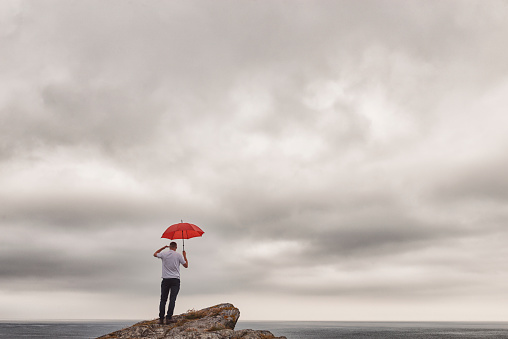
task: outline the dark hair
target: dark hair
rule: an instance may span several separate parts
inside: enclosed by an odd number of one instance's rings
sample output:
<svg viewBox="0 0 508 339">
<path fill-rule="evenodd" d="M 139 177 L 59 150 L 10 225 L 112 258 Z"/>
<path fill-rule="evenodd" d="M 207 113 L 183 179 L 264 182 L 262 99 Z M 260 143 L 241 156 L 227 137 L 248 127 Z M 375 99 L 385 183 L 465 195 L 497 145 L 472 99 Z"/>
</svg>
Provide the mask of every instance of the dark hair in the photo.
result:
<svg viewBox="0 0 508 339">
<path fill-rule="evenodd" d="M 170 245 L 171 248 L 176 248 L 177 247 L 177 243 L 175 242 L 171 242 Z"/>
</svg>

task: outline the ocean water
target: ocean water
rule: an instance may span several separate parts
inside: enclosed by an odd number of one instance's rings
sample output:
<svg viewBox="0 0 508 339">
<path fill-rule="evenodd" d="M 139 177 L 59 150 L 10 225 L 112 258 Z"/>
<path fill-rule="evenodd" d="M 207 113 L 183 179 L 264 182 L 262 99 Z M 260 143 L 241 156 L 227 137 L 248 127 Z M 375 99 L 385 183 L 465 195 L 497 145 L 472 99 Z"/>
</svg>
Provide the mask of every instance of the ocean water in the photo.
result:
<svg viewBox="0 0 508 339">
<path fill-rule="evenodd" d="M 459 339 L 466 338 L 501 338 L 508 339 L 508 322 L 480 322 L 476 323 L 470 322 L 341 322 L 331 321 L 314 322 L 248 321 L 239 321 L 235 329 L 247 329 L 268 330 L 277 336 L 285 336 L 289 339 L 348 339 L 352 338 L 357 339 L 389 339 L 408 338 L 412 339 L 431 338 Z M 52 322 L 0 322 L 0 339 L 54 338 L 56 339 L 63 338 L 85 339 L 94 338 L 129 326 L 139 321 L 74 321 Z"/>
<path fill-rule="evenodd" d="M 52 321 L 30 322 L 10 321 L 0 321 L 0 339 L 23 339 L 34 338 L 38 339 L 47 338 L 70 338 L 77 339 L 94 338 L 132 325 L 139 321 L 62 321 L 58 322 Z"/>
<path fill-rule="evenodd" d="M 339 322 L 335 321 L 289 322 L 269 322 L 239 321 L 235 329 L 253 328 L 259 330 L 263 329 L 271 331 L 275 336 L 285 336 L 289 339 L 330 339 L 334 338 L 347 339 L 353 338 L 358 339 L 412 339 L 433 338 L 448 339 L 475 338 L 508 339 L 508 322 L 481 322 L 476 323 L 470 322 Z"/>
</svg>

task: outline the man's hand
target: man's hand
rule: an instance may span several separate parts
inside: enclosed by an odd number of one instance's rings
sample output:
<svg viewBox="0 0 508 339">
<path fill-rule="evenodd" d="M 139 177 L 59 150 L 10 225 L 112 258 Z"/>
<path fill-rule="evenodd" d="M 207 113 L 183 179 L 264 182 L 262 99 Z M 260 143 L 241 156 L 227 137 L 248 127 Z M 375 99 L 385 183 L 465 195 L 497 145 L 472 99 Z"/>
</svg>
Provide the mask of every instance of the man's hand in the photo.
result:
<svg viewBox="0 0 508 339">
<path fill-rule="evenodd" d="M 188 260 L 186 256 L 186 251 L 183 251 L 182 254 L 186 262 L 186 263 L 182 265 L 186 268 L 188 268 Z"/>
<path fill-rule="evenodd" d="M 169 245 L 168 247 L 167 245 L 163 247 L 156 251 L 153 255 L 155 257 L 157 257 L 157 254 L 161 252 L 163 250 L 169 247 Z"/>
</svg>

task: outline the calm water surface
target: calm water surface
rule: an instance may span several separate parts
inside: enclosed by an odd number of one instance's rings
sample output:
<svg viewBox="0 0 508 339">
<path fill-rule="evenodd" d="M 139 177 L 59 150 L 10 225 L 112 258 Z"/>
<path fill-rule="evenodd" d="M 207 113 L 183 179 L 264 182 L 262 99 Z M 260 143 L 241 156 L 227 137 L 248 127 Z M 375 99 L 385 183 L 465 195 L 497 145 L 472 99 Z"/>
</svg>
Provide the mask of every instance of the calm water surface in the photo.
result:
<svg viewBox="0 0 508 339">
<path fill-rule="evenodd" d="M 329 322 L 325 321 L 321 322 L 258 322 L 240 321 L 237 325 L 236 329 L 252 328 L 253 329 L 265 329 L 271 331 L 274 335 L 281 336 L 285 336 L 291 339 L 321 339 L 344 338 L 365 339 L 369 338 L 386 339 L 410 338 L 414 339 L 429 338 L 453 339 L 470 338 L 475 338 L 508 339 L 508 322 L 499 323 L 489 322 L 478 323 L 454 322 Z"/>
<path fill-rule="evenodd" d="M 47 321 L 37 322 L 10 322 L 4 321 L 0 323 L 0 339 L 22 339 L 35 338 L 39 339 L 44 338 L 69 338 L 78 339 L 93 338 L 130 326 L 139 321 L 73 321 L 51 322 Z"/>
<path fill-rule="evenodd" d="M 352 338 L 359 339 L 369 338 L 386 339 L 411 338 L 411 339 L 432 338 L 452 339 L 473 338 L 508 339 L 508 323 L 424 322 L 317 322 L 239 321 L 235 329 L 244 329 L 248 328 L 262 330 L 268 330 L 278 336 L 285 336 L 289 339 L 324 339 L 341 338 L 348 339 Z M 0 322 L 0 339 L 53 338 L 57 339 L 64 338 L 83 339 L 94 338 L 130 326 L 139 321 L 134 320 L 130 321 L 74 321 L 52 322 L 10 322 L 6 321 Z"/>
</svg>

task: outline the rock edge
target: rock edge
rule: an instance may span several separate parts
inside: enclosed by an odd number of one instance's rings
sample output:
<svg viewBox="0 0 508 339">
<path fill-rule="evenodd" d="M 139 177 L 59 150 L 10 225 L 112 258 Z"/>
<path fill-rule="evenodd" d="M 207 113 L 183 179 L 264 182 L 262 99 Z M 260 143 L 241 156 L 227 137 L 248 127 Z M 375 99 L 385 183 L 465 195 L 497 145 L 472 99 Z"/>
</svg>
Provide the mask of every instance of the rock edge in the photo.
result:
<svg viewBox="0 0 508 339">
<path fill-rule="evenodd" d="M 185 339 L 268 339 L 276 338 L 281 339 L 286 339 L 286 337 L 275 337 L 270 331 L 246 329 L 234 331 L 234 329 L 240 315 L 240 310 L 229 303 L 224 303 L 196 311 L 191 309 L 187 312 L 173 317 L 176 322 L 168 325 L 159 325 L 159 320 L 157 319 L 139 322 L 127 328 L 107 334 L 97 339 L 160 339 L 164 338 Z"/>
</svg>

